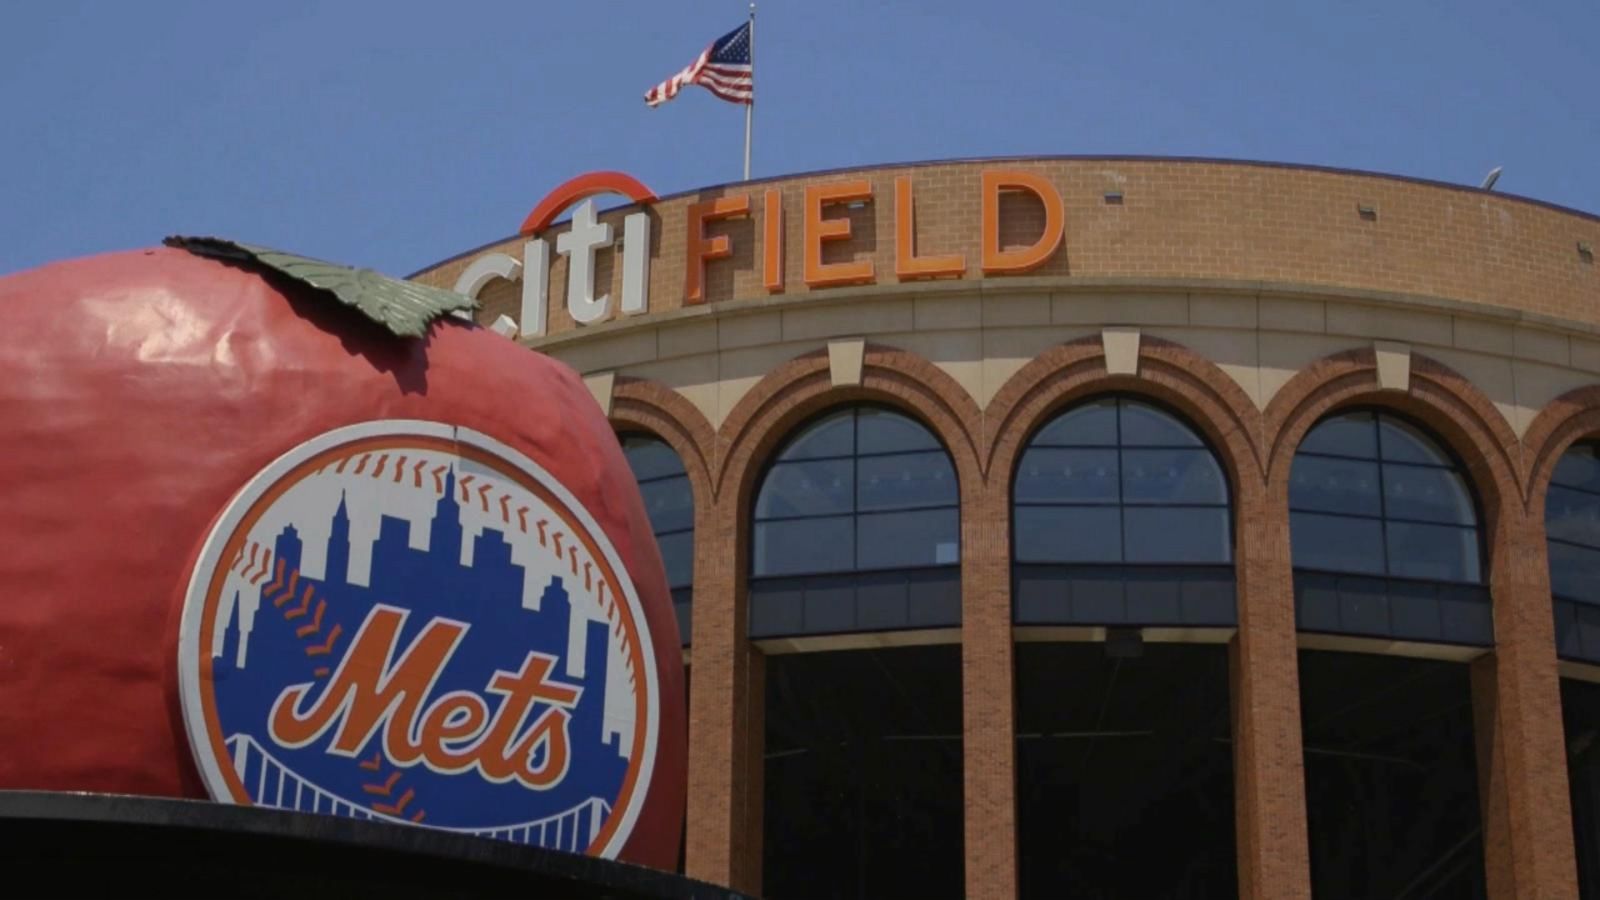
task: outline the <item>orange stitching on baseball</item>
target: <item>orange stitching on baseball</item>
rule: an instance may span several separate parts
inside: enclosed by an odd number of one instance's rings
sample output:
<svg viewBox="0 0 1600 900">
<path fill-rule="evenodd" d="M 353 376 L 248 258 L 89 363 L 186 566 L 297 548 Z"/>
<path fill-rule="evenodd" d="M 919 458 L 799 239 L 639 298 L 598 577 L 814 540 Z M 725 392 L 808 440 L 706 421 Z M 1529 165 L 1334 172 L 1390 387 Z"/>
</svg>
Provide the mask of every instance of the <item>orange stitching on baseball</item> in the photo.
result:
<svg viewBox="0 0 1600 900">
<path fill-rule="evenodd" d="M 475 480 L 475 476 L 469 475 L 463 475 L 458 479 L 457 483 L 461 491 L 461 501 L 465 503 L 470 503 L 470 494 L 468 486 L 471 482 Z"/>
<path fill-rule="evenodd" d="M 274 601 L 274 606 L 282 608 L 283 604 L 294 598 L 297 589 L 299 573 L 298 569 L 291 570 L 289 583 L 285 592 Z"/>
<path fill-rule="evenodd" d="M 432 470 L 432 474 L 435 482 L 435 491 L 442 494 L 444 490 L 442 474 L 448 471 L 448 465 L 441 465 Z M 419 468 L 423 464 L 419 462 Z"/>
<path fill-rule="evenodd" d="M 415 793 L 414 789 L 408 788 L 396 804 L 373 803 L 372 807 L 375 811 L 387 815 L 400 815 L 414 797 Z"/>
<path fill-rule="evenodd" d="M 319 600 L 316 610 L 310 622 L 302 626 L 296 630 L 296 636 L 302 638 L 320 632 L 321 624 L 326 608 L 326 600 Z"/>
<path fill-rule="evenodd" d="M 315 656 L 326 655 L 331 652 L 332 647 L 342 632 L 342 626 L 339 624 L 335 624 L 329 633 L 323 644 L 305 648 L 306 655 L 311 656 Z"/>
<path fill-rule="evenodd" d="M 371 455 L 370 453 L 361 455 L 354 473 L 356 475 L 361 475 L 366 467 L 367 462 Z"/>
<path fill-rule="evenodd" d="M 535 524 L 538 532 L 538 536 L 541 546 L 547 546 L 547 537 L 546 528 L 548 524 L 548 520 L 542 519 Z"/>
<path fill-rule="evenodd" d="M 397 484 L 400 482 L 404 474 L 404 466 L 406 461 L 406 457 L 402 455 L 396 463 L 393 482 Z"/>
<path fill-rule="evenodd" d="M 298 607 L 284 612 L 284 616 L 285 620 L 291 620 L 307 613 L 313 593 L 314 585 L 308 585 L 302 595 L 300 603 Z M 293 594 L 284 596 L 286 601 Z"/>
<path fill-rule="evenodd" d="M 381 476 L 385 465 L 389 457 L 389 454 L 385 453 L 380 455 L 377 465 L 372 474 L 372 477 L 376 479 Z"/>
<path fill-rule="evenodd" d="M 315 678 L 320 678 L 327 676 L 331 671 L 329 667 L 323 666 L 325 667 L 318 667 L 312 671 Z"/>
<path fill-rule="evenodd" d="M 382 756 L 382 752 L 378 752 L 369 760 L 364 760 L 359 763 L 360 768 L 370 771 L 377 771 L 381 766 Z"/>
<path fill-rule="evenodd" d="M 520 530 L 523 534 L 526 534 L 528 528 L 526 515 L 529 510 L 529 507 L 521 507 L 518 511 L 519 524 Z"/>
<path fill-rule="evenodd" d="M 280 557 L 277 561 L 276 568 L 275 580 L 266 587 L 262 589 L 262 596 L 265 597 L 270 594 L 274 593 L 282 587 L 284 582 L 284 573 L 286 565 L 286 561 Z"/>
<path fill-rule="evenodd" d="M 269 548 L 263 556 L 260 569 L 255 575 L 250 578 L 250 583 L 254 585 L 259 583 L 267 574 L 270 569 L 270 562 L 272 558 L 272 552 Z"/>
<path fill-rule="evenodd" d="M 507 494 L 500 494 L 500 504 L 503 522 L 509 525 L 510 517 L 509 504 L 511 497 Z"/>
<path fill-rule="evenodd" d="M 489 483 L 484 483 L 478 490 L 482 511 L 489 512 L 488 497 L 489 492 L 493 489 L 493 485 Z"/>
<path fill-rule="evenodd" d="M 396 769 L 382 785 L 366 784 L 362 787 L 363 791 L 369 794 L 380 796 L 390 796 L 394 785 L 399 781 L 403 773 Z"/>
</svg>

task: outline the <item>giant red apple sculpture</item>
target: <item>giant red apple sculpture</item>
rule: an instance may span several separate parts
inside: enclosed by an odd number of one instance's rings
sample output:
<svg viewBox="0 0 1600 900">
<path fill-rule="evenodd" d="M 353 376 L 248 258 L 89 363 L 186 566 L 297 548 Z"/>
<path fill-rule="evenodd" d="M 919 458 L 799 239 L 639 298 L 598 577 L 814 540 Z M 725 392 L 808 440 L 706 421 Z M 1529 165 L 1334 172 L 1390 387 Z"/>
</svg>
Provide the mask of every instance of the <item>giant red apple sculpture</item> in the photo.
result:
<svg viewBox="0 0 1600 900">
<path fill-rule="evenodd" d="M 571 370 L 448 314 L 466 298 L 317 262 L 218 241 L 174 241 L 173 246 L 62 263 L 0 279 L 0 788 L 196 797 L 445 828 L 669 868 L 675 860 L 684 796 L 684 711 L 680 652 L 667 587 L 639 494 L 604 416 Z"/>
</svg>

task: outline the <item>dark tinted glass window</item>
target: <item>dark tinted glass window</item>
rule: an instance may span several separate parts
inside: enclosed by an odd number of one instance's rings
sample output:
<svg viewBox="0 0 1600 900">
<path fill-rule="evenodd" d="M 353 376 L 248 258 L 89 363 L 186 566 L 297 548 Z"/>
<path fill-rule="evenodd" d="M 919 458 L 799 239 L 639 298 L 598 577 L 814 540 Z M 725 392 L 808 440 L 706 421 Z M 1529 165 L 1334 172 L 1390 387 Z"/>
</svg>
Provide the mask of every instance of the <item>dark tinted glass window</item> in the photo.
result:
<svg viewBox="0 0 1600 900">
<path fill-rule="evenodd" d="M 620 437 L 625 456 L 637 479 L 649 519 L 661 553 L 670 588 L 675 589 L 691 587 L 693 564 L 693 499 L 689 479 L 680 458 L 665 442 L 648 435 L 631 434 Z"/>
<path fill-rule="evenodd" d="M 1115 446 L 1118 440 L 1118 404 L 1115 398 L 1105 398 L 1080 405 L 1060 414 L 1040 430 L 1033 440 L 1034 446 Z"/>
<path fill-rule="evenodd" d="M 1546 498 L 1546 523 L 1552 591 L 1557 597 L 1582 603 L 1600 605 L 1600 444 L 1586 443 L 1573 446 L 1557 464 Z"/>
<path fill-rule="evenodd" d="M 793 438 L 782 454 L 784 460 L 795 460 L 824 457 L 847 457 L 855 452 L 855 417 L 852 411 L 847 410 L 828 415 L 814 422 Z"/>
<path fill-rule="evenodd" d="M 1292 465 L 1290 490 L 1291 536 L 1296 568 L 1472 584 L 1483 581 L 1476 505 L 1460 466 L 1426 433 L 1408 422 L 1374 411 L 1358 411 L 1334 415 L 1317 424 L 1304 439 Z"/>
<path fill-rule="evenodd" d="M 1552 592 L 1558 597 L 1586 602 L 1593 604 L 1600 596 L 1600 550 L 1571 544 L 1561 541 L 1549 540 L 1549 563 L 1551 571 Z"/>
<path fill-rule="evenodd" d="M 1588 443 L 1572 446 L 1558 463 L 1553 479 L 1554 484 L 1592 492 L 1600 493 L 1600 445 Z"/>
<path fill-rule="evenodd" d="M 946 452 L 926 427 L 906 415 L 874 407 L 857 407 L 828 414 L 801 428 L 778 453 L 758 489 L 753 512 L 752 577 L 796 576 L 956 565 L 959 561 L 959 495 L 954 469 Z"/>
<path fill-rule="evenodd" d="M 1091 401 L 1063 412 L 1038 431 L 1020 459 L 1014 481 L 1014 544 L 1017 563 L 1088 563 L 1227 564 L 1232 558 L 1230 499 L 1227 481 L 1216 457 L 1187 423 L 1158 407 L 1134 399 L 1112 397 Z"/>
</svg>

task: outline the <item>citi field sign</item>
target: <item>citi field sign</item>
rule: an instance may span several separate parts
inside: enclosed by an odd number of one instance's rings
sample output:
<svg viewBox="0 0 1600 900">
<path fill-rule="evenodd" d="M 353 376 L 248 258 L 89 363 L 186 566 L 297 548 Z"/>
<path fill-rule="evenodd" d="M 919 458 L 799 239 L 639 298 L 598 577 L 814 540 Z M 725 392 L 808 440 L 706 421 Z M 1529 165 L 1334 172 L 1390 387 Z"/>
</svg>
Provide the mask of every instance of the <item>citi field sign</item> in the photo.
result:
<svg viewBox="0 0 1600 900">
<path fill-rule="evenodd" d="M 971 224 L 981 239 L 978 260 L 959 253 L 919 255 L 915 227 L 913 179 L 907 174 L 894 179 L 894 272 L 880 274 L 872 259 L 824 262 L 824 246 L 851 238 L 852 228 L 846 207 L 882 201 L 867 178 L 857 178 L 807 185 L 804 190 L 800 256 L 805 287 L 812 289 L 871 284 L 889 276 L 900 282 L 963 277 L 974 265 L 986 276 L 1018 275 L 1046 264 L 1060 248 L 1064 231 L 1063 200 L 1052 182 L 1035 172 L 1008 168 L 985 168 L 979 175 L 978 219 Z M 595 172 L 576 177 L 555 189 L 531 211 L 519 231 L 527 239 L 521 257 L 499 252 L 480 255 L 458 276 L 453 290 L 475 298 L 495 278 L 521 282 L 520 333 L 525 337 L 544 335 L 549 321 L 551 242 L 539 236 L 566 210 L 574 207 L 569 229 L 555 238 L 554 252 L 567 258 L 566 307 L 578 327 L 649 311 L 651 216 L 641 210 L 624 216 L 621 251 L 612 250 L 618 239 L 611 224 L 598 221 L 593 198 L 607 194 L 618 195 L 644 208 L 658 197 L 635 178 L 619 172 Z M 683 304 L 706 303 L 705 276 L 708 264 L 731 257 L 735 251 L 730 234 L 707 235 L 708 224 L 745 217 L 758 220 L 762 235 L 759 265 L 764 288 L 773 295 L 785 292 L 784 202 L 781 190 L 769 188 L 756 192 L 730 191 L 723 196 L 687 204 L 681 223 L 684 252 Z M 1002 247 L 1001 195 L 1020 192 L 1035 196 L 1044 209 L 1043 228 L 1036 241 L 1027 247 Z M 620 298 L 597 290 L 598 253 L 615 252 L 622 272 Z"/>
</svg>

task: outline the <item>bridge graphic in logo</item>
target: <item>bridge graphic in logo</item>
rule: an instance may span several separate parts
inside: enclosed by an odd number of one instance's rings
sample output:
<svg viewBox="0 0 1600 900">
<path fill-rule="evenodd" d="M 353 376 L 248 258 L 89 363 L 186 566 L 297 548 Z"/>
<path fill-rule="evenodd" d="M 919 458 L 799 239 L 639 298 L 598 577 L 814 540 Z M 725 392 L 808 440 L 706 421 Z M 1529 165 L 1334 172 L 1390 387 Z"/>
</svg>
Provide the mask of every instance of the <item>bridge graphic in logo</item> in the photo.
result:
<svg viewBox="0 0 1600 900">
<path fill-rule="evenodd" d="M 444 828 L 557 849 L 613 856 L 626 839 L 648 786 L 658 718 L 653 656 L 638 599 L 613 548 L 585 510 L 540 467 L 486 437 L 433 422 L 377 422 L 331 432 L 295 449 L 248 484 L 214 528 L 192 577 L 179 641 L 183 707 L 197 761 L 213 798 L 227 801 Z"/>
</svg>

